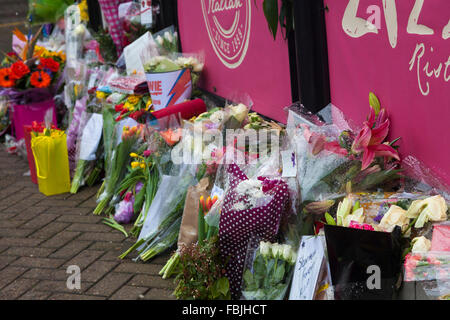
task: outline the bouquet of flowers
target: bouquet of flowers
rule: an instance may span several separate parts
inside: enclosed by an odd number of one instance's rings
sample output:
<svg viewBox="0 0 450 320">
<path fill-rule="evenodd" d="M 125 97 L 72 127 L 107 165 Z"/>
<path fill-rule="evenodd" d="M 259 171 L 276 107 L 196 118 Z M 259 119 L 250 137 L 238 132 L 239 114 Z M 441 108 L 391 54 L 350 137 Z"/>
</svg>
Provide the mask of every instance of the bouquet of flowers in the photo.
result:
<svg viewBox="0 0 450 320">
<path fill-rule="evenodd" d="M 249 250 L 247 259 L 250 266 L 245 269 L 243 276 L 242 296 L 247 300 L 282 300 L 286 293 L 292 277 L 297 255 L 296 251 L 288 244 L 280 245 L 282 244 L 261 241 L 257 250 Z"/>
<path fill-rule="evenodd" d="M 138 125 L 131 128 L 127 126 L 123 126 L 123 131 L 121 136 L 121 140 L 115 148 L 111 149 L 111 153 L 107 153 L 106 161 L 111 163 L 105 168 L 106 170 L 105 180 L 100 190 L 101 192 L 98 198 L 98 205 L 94 210 L 94 214 L 101 214 L 109 204 L 115 193 L 118 184 L 123 178 L 126 172 L 127 165 L 130 159 L 130 153 L 135 150 L 137 150 L 142 133 L 142 126 Z"/>
<path fill-rule="evenodd" d="M 178 35 L 173 25 L 169 27 L 164 29 L 152 35 L 155 41 L 158 46 L 158 50 L 160 55 L 167 56 L 174 53 L 179 52 L 178 47 Z"/>
<path fill-rule="evenodd" d="M 250 239 L 256 237 L 263 241 L 273 241 L 278 232 L 282 217 L 285 216 L 289 198 L 288 188 L 285 182 L 280 179 L 271 179 L 264 177 L 259 177 L 250 179 L 241 171 L 237 165 L 232 164 L 228 166 L 227 173 L 228 171 L 230 181 L 228 190 L 223 203 L 223 208 L 220 217 L 219 234 L 221 254 L 224 259 L 230 259 L 227 265 L 227 276 L 230 281 L 230 285 L 232 297 L 236 298 L 240 297 L 240 292 L 245 256 Z"/>
<path fill-rule="evenodd" d="M 0 69 L 0 87 L 7 88 L 11 88 L 15 90 L 24 90 L 32 88 L 48 88 L 58 80 L 64 67 L 65 59 L 64 55 L 61 53 L 54 53 L 44 49 L 45 48 L 35 48 L 34 53 L 34 57 L 29 60 L 25 61 L 17 57 L 13 63 L 6 67 Z"/>
</svg>

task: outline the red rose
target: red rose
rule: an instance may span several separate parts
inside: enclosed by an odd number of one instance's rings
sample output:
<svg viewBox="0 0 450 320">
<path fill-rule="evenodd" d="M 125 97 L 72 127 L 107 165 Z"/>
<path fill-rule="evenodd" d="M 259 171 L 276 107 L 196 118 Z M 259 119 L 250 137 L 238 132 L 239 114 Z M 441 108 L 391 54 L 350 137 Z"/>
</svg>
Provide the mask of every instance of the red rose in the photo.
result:
<svg viewBox="0 0 450 320">
<path fill-rule="evenodd" d="M 48 69 L 53 72 L 57 72 L 59 70 L 60 64 L 51 58 L 41 58 L 40 61 L 40 63 L 38 67 L 40 69 Z"/>
<path fill-rule="evenodd" d="M 30 72 L 30 70 L 26 64 L 21 61 L 17 61 L 11 65 L 11 78 L 16 80 L 20 79 L 27 74 L 31 73 Z"/>
</svg>

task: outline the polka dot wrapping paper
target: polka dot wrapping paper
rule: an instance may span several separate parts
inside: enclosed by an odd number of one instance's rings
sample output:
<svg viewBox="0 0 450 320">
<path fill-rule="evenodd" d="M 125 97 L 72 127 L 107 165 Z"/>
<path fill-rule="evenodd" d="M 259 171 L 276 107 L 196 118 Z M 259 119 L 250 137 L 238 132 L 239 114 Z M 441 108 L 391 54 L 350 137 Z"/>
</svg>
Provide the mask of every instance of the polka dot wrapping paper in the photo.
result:
<svg viewBox="0 0 450 320">
<path fill-rule="evenodd" d="M 230 164 L 227 169 L 229 180 L 229 190 L 225 196 L 219 224 L 219 245 L 222 258 L 227 262 L 226 269 L 226 275 L 229 280 L 232 299 L 239 299 L 241 295 L 241 287 L 242 275 L 249 241 L 269 241 L 273 242 L 278 232 L 282 216 L 287 212 L 287 207 L 289 198 L 288 187 L 284 181 L 277 179 L 273 180 L 265 179 L 262 181 L 265 186 L 265 195 L 271 196 L 271 200 L 266 204 L 259 207 L 242 210 L 234 210 L 234 205 L 239 199 L 235 189 L 240 182 L 249 179 L 240 169 L 236 164 Z"/>
</svg>

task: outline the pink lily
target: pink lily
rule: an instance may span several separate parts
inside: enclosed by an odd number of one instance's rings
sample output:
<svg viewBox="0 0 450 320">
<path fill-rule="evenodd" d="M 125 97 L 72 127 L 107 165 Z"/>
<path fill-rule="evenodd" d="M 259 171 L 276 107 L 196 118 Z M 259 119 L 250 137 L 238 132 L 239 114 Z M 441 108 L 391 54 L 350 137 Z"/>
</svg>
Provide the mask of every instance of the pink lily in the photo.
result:
<svg viewBox="0 0 450 320">
<path fill-rule="evenodd" d="M 388 134 L 390 124 L 388 119 L 384 110 L 380 111 L 379 117 L 375 119 L 374 110 L 371 107 L 371 114 L 356 138 L 353 143 L 352 147 L 352 151 L 356 153 L 363 153 L 362 164 L 361 170 L 367 169 L 372 162 L 374 158 L 378 156 L 391 157 L 400 160 L 399 156 L 396 150 L 387 144 L 382 144 Z M 381 123 L 379 120 L 385 120 Z M 375 128 L 371 128 L 375 125 Z"/>
<path fill-rule="evenodd" d="M 347 156 L 348 154 L 348 153 L 347 149 L 341 147 L 338 141 L 333 141 L 325 143 L 324 148 L 326 150 L 334 153 L 340 155 Z"/>
</svg>

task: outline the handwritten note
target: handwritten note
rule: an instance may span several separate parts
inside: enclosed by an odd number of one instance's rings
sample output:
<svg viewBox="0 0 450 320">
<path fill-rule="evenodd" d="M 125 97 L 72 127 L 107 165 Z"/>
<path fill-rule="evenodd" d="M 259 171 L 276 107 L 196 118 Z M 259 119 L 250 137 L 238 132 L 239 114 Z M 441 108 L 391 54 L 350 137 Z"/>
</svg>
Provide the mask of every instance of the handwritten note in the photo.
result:
<svg viewBox="0 0 450 320">
<path fill-rule="evenodd" d="M 314 297 L 315 290 L 321 267 L 324 256 L 324 251 L 321 236 L 306 236 L 302 238 L 298 252 L 291 289 L 290 293 L 289 300 L 312 300 Z"/>
<path fill-rule="evenodd" d="M 281 152 L 283 168 L 282 175 L 284 177 L 296 177 L 297 173 L 297 162 L 296 155 L 294 150 L 287 150 Z"/>
</svg>

